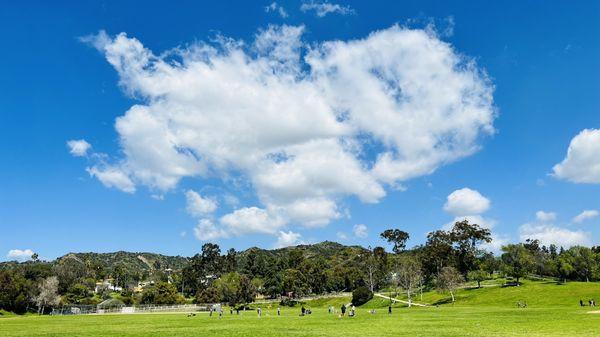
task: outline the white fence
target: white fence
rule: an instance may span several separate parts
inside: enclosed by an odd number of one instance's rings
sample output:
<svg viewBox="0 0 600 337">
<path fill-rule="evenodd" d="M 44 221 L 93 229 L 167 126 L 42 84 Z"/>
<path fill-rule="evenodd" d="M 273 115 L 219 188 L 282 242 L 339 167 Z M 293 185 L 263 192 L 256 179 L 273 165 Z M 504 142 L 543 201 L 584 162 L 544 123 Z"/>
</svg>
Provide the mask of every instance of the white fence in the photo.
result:
<svg viewBox="0 0 600 337">
<path fill-rule="evenodd" d="M 184 304 L 182 305 L 148 305 L 126 306 L 117 306 L 109 308 L 105 308 L 101 309 L 96 306 L 84 305 L 72 305 L 54 309 L 53 308 L 52 315 L 66 315 L 89 314 L 126 314 L 143 313 L 166 312 L 194 312 L 209 311 L 211 304 Z"/>
</svg>

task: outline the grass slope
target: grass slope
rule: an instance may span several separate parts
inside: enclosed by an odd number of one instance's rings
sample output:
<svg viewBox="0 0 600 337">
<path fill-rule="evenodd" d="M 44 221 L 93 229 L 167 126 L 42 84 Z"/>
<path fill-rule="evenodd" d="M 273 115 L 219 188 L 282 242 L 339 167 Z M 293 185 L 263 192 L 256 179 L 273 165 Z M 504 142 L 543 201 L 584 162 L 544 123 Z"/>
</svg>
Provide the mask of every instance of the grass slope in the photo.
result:
<svg viewBox="0 0 600 337">
<path fill-rule="evenodd" d="M 254 311 L 246 311 L 239 316 L 226 313 L 222 319 L 205 314 L 189 317 L 182 313 L 174 314 L 59 316 L 13 316 L 0 318 L 0 336 L 239 336 L 396 336 L 401 335 L 426 336 L 552 336 L 599 335 L 600 315 L 588 314 L 590 307 L 580 308 L 578 304 L 579 299 L 600 298 L 600 283 L 569 283 L 565 285 L 527 281 L 521 287 L 503 288 L 494 286 L 470 290 L 459 290 L 458 303 L 426 308 L 406 308 L 398 304 L 391 315 L 386 314 L 388 301 L 376 298 L 357 310 L 357 317 L 349 318 L 327 313 L 327 306 L 332 305 L 337 309 L 343 303 L 349 303 L 349 298 L 322 299 L 305 303 L 314 311 L 312 315 L 299 317 L 300 308 L 282 308 L 282 317 L 276 316 L 276 305 L 263 307 L 263 317 L 259 318 Z M 424 294 L 424 302 L 446 302 L 447 295 L 430 292 Z M 520 309 L 515 306 L 516 300 L 527 300 L 529 308 Z M 372 308 L 376 308 L 376 314 L 367 313 Z"/>
</svg>

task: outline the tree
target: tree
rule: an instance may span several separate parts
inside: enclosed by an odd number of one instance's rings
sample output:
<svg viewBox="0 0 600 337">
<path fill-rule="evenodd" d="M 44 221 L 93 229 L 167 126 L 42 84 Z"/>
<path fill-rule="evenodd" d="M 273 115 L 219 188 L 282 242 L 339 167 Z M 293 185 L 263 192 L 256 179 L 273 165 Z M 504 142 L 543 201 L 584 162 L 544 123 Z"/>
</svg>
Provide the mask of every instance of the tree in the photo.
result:
<svg viewBox="0 0 600 337">
<path fill-rule="evenodd" d="M 366 303 L 373 298 L 373 292 L 368 289 L 367 287 L 361 286 L 353 290 L 352 295 L 352 304 L 358 306 Z"/>
<path fill-rule="evenodd" d="M 426 244 L 421 250 L 421 259 L 428 278 L 435 277 L 441 270 L 445 266 L 449 265 L 454 254 L 453 250 L 451 234 L 443 230 L 438 230 L 428 233 Z"/>
<path fill-rule="evenodd" d="M 489 229 L 483 228 L 476 224 L 470 224 L 467 219 L 455 223 L 450 233 L 450 238 L 454 245 L 456 256 L 458 269 L 465 277 L 469 270 L 475 269 L 476 265 L 476 257 L 478 245 L 484 242 L 491 243 L 491 233 Z"/>
<path fill-rule="evenodd" d="M 504 270 L 507 275 L 515 278 L 518 285 L 520 278 L 527 275 L 534 267 L 534 261 L 530 251 L 521 244 L 510 244 L 502 247 L 503 254 L 500 256 L 504 265 Z"/>
<path fill-rule="evenodd" d="M 207 303 L 211 304 L 213 303 L 217 303 L 221 301 L 221 295 L 218 288 L 214 286 L 214 283 L 213 285 L 209 287 L 198 292 L 195 299 L 197 304 L 198 303 L 202 303 L 206 304 Z"/>
<path fill-rule="evenodd" d="M 29 302 L 29 294 L 32 290 L 32 285 L 30 281 L 23 277 L 20 273 L 9 270 L 0 270 L 0 309 L 20 313 L 24 313 L 27 309 Z"/>
<path fill-rule="evenodd" d="M 46 307 L 54 307 L 60 303 L 60 297 L 58 293 L 59 282 L 57 276 L 51 276 L 41 281 L 38 286 L 39 290 L 39 295 L 35 296 L 34 301 L 38 307 L 38 313 L 43 313 Z"/>
<path fill-rule="evenodd" d="M 286 294 L 292 293 L 292 297 L 300 297 L 306 293 L 306 281 L 304 276 L 299 270 L 291 268 L 287 268 L 283 273 L 282 280 L 283 285 L 283 289 Z"/>
<path fill-rule="evenodd" d="M 416 288 L 420 285 L 422 277 L 421 266 L 419 262 L 415 257 L 409 256 L 402 256 L 398 262 L 396 271 L 395 276 L 395 280 L 396 284 L 406 292 L 408 300 L 408 306 L 411 307 L 412 303 L 412 290 Z"/>
<path fill-rule="evenodd" d="M 225 257 L 225 262 L 224 271 L 227 272 L 231 272 L 236 271 L 237 267 L 237 258 L 236 260 L 237 253 L 235 249 L 231 248 L 227 251 L 227 255 Z"/>
<path fill-rule="evenodd" d="M 153 285 L 146 287 L 142 293 L 141 302 L 145 304 L 157 304 L 162 305 L 177 304 L 181 304 L 185 302 L 184 298 L 179 294 L 176 287 L 172 284 L 165 282 L 160 282 Z"/>
<path fill-rule="evenodd" d="M 455 298 L 454 293 L 463 281 L 463 277 L 455 268 L 451 267 L 444 267 L 438 275 L 436 284 L 438 292 L 448 292 L 451 294 L 452 302 L 455 303 Z"/>
<path fill-rule="evenodd" d="M 248 303 L 253 301 L 256 294 L 256 290 L 253 285 L 250 279 L 245 275 L 234 272 L 224 274 L 223 276 L 214 282 L 214 286 L 217 288 L 221 296 L 222 300 L 226 302 L 231 306 Z"/>
<path fill-rule="evenodd" d="M 222 260 L 220 253 L 220 249 L 218 245 L 210 243 L 207 243 L 202 246 L 202 252 L 193 256 L 190 260 L 189 264 L 183 269 L 182 276 L 182 282 L 184 291 L 189 289 L 188 293 L 195 294 L 199 291 L 204 289 L 210 286 L 213 280 L 217 279 L 221 272 L 223 267 Z"/>
<path fill-rule="evenodd" d="M 408 233 L 399 229 L 388 229 L 383 232 L 380 235 L 381 238 L 386 240 L 389 243 L 394 245 L 392 249 L 394 253 L 398 254 L 404 250 L 406 246 L 406 243 L 410 236 Z"/>
<path fill-rule="evenodd" d="M 472 281 L 476 281 L 477 283 L 477 288 L 481 288 L 481 281 L 488 279 L 488 273 L 485 271 L 480 269 L 478 270 L 474 270 L 469 272 L 467 278 Z"/>
</svg>

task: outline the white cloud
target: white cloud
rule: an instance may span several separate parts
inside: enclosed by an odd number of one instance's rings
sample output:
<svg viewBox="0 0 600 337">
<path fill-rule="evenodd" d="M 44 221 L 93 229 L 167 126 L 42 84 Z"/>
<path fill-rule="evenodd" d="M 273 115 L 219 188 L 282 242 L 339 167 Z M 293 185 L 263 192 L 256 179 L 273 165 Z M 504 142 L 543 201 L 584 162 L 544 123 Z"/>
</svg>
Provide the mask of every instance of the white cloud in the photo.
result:
<svg viewBox="0 0 600 337">
<path fill-rule="evenodd" d="M 228 230 L 236 235 L 240 235 L 250 233 L 254 233 L 275 234 L 277 230 L 285 225 L 284 221 L 280 218 L 271 214 L 267 210 L 256 207 L 245 207 L 223 216 L 220 220 L 221 224 L 227 227 Z"/>
<path fill-rule="evenodd" d="M 536 212 L 536 219 L 541 222 L 550 222 L 556 220 L 557 216 L 556 217 L 556 213 L 552 212 L 548 212 L 542 211 L 541 210 Z"/>
<path fill-rule="evenodd" d="M 582 212 L 574 217 L 572 221 L 575 223 L 580 223 L 593 218 L 597 217 L 600 213 L 596 210 L 585 210 Z"/>
<path fill-rule="evenodd" d="M 278 13 L 282 18 L 286 18 L 289 16 L 285 9 L 280 5 L 276 2 L 272 2 L 271 4 L 265 7 L 265 12 L 269 13 L 271 12 Z"/>
<path fill-rule="evenodd" d="M 134 193 L 136 189 L 135 185 L 128 175 L 118 167 L 108 166 L 103 167 L 93 166 L 86 169 L 90 176 L 95 177 L 102 182 L 103 185 L 107 187 L 113 187 L 127 193 Z"/>
<path fill-rule="evenodd" d="M 553 173 L 555 177 L 577 183 L 591 183 L 595 184 L 600 183 L 600 129 L 585 129 L 571 140 L 566 156 L 562 162 L 553 167 Z"/>
<path fill-rule="evenodd" d="M 476 215 L 486 212 L 490 207 L 490 201 L 478 192 L 478 191 L 467 188 L 463 188 L 453 192 L 447 196 L 447 201 L 444 206 L 445 211 L 456 216 Z"/>
<path fill-rule="evenodd" d="M 22 262 L 27 261 L 31 259 L 31 256 L 35 253 L 30 249 L 21 250 L 19 249 L 12 249 L 11 251 L 10 249 L 6 256 L 8 260 L 12 261 L 17 260 L 15 261 Z"/>
<path fill-rule="evenodd" d="M 336 233 L 336 237 L 340 240 L 344 241 L 348 239 L 348 237 L 346 233 L 339 231 Z"/>
<path fill-rule="evenodd" d="M 368 229 L 366 225 L 362 224 L 358 224 L 353 226 L 353 233 L 355 237 L 360 238 L 364 238 L 368 237 Z"/>
<path fill-rule="evenodd" d="M 86 140 L 82 139 L 78 140 L 71 140 L 67 141 L 67 145 L 71 154 L 74 156 L 79 157 L 87 155 L 88 150 L 92 147 L 91 146 Z"/>
<path fill-rule="evenodd" d="M 363 39 L 306 44 L 301 38 L 304 27 L 270 26 L 257 34 L 251 44 L 220 37 L 217 44 L 197 43 L 158 55 L 145 48 L 141 42 L 122 33 L 114 37 L 102 33 L 84 39 L 104 53 L 108 62 L 117 70 L 123 90 L 139 101 L 115 122 L 123 155 L 112 166 L 104 163 L 87 170 L 104 184 L 132 193 L 139 184 L 161 193 L 174 189 L 182 178 L 217 178 L 228 184 L 233 176 L 247 182 L 256 194 L 261 207 L 243 207 L 221 218 L 218 225 L 232 235 L 250 232 L 275 234 L 286 225 L 323 226 L 340 215 L 338 204 L 344 197 L 356 197 L 364 202 L 375 203 L 385 197 L 386 190 L 412 178 L 432 173 L 441 166 L 478 151 L 480 137 L 494 133 L 493 87 L 474 61 L 460 54 L 432 33 L 395 26 L 371 34 Z M 251 218 L 250 226 L 241 220 Z"/>
<path fill-rule="evenodd" d="M 193 216 L 201 216 L 212 213 L 217 209 L 218 205 L 216 201 L 210 198 L 204 198 L 196 192 L 192 190 L 185 191 L 187 205 L 186 209 L 189 214 Z"/>
<path fill-rule="evenodd" d="M 589 245 L 590 241 L 590 233 L 579 230 L 574 231 L 551 224 L 533 224 L 527 223 L 520 226 L 519 231 L 520 240 L 523 242 L 528 239 L 538 239 L 542 244 L 547 245 L 554 244 L 558 246 L 568 247 L 576 245 Z"/>
<path fill-rule="evenodd" d="M 219 239 L 226 238 L 230 235 L 224 230 L 219 228 L 209 219 L 201 219 L 198 223 L 194 230 L 194 234 L 197 239 L 203 241 L 207 241 Z"/>
<path fill-rule="evenodd" d="M 304 12 L 314 11 L 316 16 L 321 18 L 331 13 L 345 15 L 355 14 L 355 11 L 347 5 L 346 6 L 327 2 L 327 1 L 323 2 L 309 1 L 311 2 L 306 2 L 301 5 L 300 10 Z"/>
<path fill-rule="evenodd" d="M 286 232 L 280 230 L 277 237 L 277 241 L 275 245 L 275 248 L 281 248 L 298 245 L 304 243 L 301 239 L 301 234 L 290 231 Z"/>
</svg>

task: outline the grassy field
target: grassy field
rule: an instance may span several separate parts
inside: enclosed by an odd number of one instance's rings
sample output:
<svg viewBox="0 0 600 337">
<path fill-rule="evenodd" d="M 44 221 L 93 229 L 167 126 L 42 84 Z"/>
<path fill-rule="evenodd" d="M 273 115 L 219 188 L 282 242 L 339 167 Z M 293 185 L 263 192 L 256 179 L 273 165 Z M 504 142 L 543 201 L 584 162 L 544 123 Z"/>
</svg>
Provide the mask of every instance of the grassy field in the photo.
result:
<svg viewBox="0 0 600 337">
<path fill-rule="evenodd" d="M 306 304 L 314 311 L 312 315 L 299 317 L 299 308 L 283 308 L 282 316 L 278 317 L 274 308 L 263 307 L 263 317 L 259 318 L 252 310 L 238 316 L 227 313 L 221 319 L 203 314 L 188 318 L 184 313 L 172 314 L 96 315 L 84 316 L 21 316 L 7 315 L 0 319 L 0 336 L 199 336 L 396 336 L 403 334 L 418 336 L 573 336 L 577 335 L 600 336 L 600 314 L 588 314 L 590 307 L 580 308 L 578 304 L 579 299 L 600 298 L 600 283 L 573 283 L 561 285 L 545 282 L 526 282 L 522 287 L 502 288 L 491 284 L 481 289 L 459 290 L 457 303 L 424 308 L 410 308 L 397 304 L 391 316 L 387 314 L 387 301 L 378 298 L 357 309 L 357 317 L 350 318 L 326 313 L 329 303 L 337 308 L 350 299 L 342 298 L 314 301 Z M 447 296 L 431 292 L 424 294 L 423 301 L 430 303 L 447 303 Z M 527 301 L 529 308 L 516 308 L 516 300 Z M 368 312 L 372 308 L 376 309 L 376 315 Z"/>
</svg>

